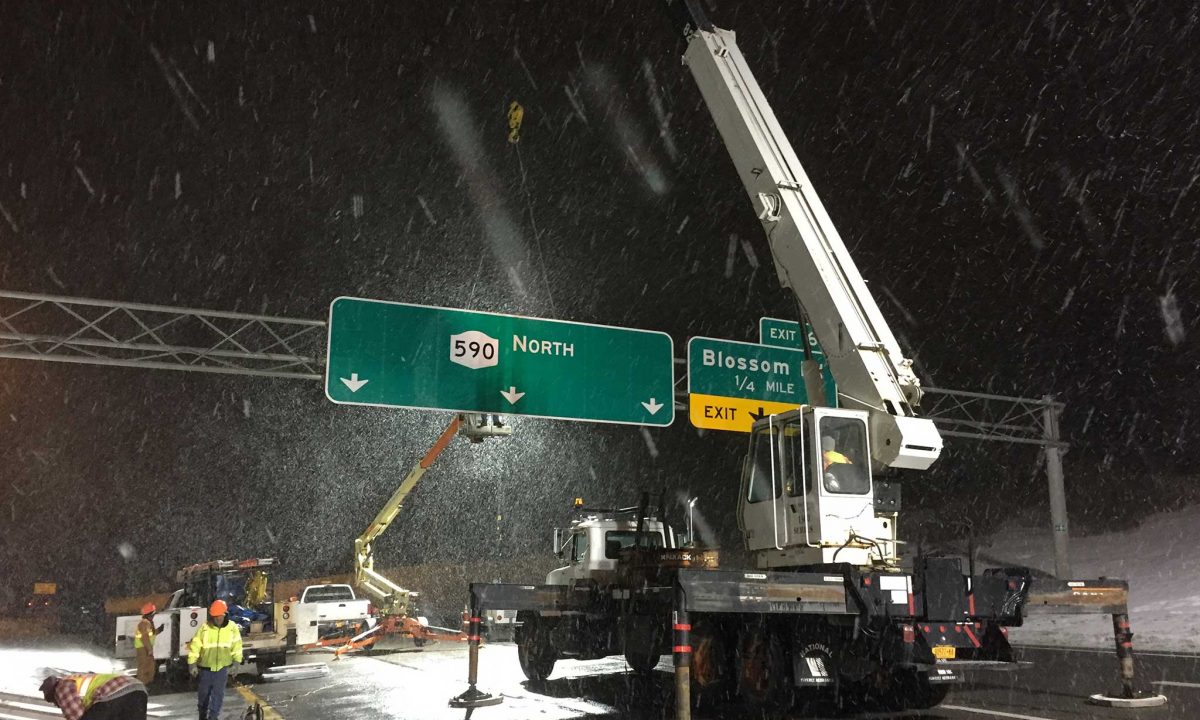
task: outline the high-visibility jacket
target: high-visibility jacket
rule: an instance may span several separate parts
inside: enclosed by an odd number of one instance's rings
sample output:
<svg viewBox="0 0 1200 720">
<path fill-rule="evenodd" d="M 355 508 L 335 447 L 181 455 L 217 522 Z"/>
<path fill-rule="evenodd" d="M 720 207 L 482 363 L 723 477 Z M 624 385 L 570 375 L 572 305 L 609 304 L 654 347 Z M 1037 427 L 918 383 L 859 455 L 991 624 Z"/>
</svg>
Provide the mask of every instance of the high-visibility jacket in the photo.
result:
<svg viewBox="0 0 1200 720">
<path fill-rule="evenodd" d="M 146 647 L 152 650 L 154 643 L 156 634 L 153 624 L 150 620 L 144 618 L 139 622 L 134 638 L 134 645 L 135 649 L 140 649 Z"/>
<path fill-rule="evenodd" d="M 828 469 L 829 466 L 833 464 L 853 464 L 849 458 L 843 454 L 832 450 L 823 451 L 823 470 Z"/>
<path fill-rule="evenodd" d="M 67 676 L 60 681 L 70 681 L 74 683 L 78 694 L 81 700 L 82 706 L 85 711 L 94 703 L 96 693 L 98 689 L 111 680 L 121 676 L 118 674 L 81 674 Z"/>
<path fill-rule="evenodd" d="M 239 627 L 233 622 L 227 619 L 223 627 L 218 627 L 209 622 L 204 624 L 189 643 L 188 664 L 197 664 L 201 667 L 211 670 L 219 670 L 235 663 L 241 663 L 243 658 L 242 638 Z"/>
</svg>

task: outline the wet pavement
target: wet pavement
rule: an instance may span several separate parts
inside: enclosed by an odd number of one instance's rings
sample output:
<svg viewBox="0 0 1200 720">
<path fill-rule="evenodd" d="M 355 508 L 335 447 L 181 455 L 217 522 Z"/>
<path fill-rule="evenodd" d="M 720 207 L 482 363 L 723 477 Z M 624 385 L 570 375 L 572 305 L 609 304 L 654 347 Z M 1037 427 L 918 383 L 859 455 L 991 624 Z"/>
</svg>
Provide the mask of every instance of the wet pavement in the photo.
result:
<svg viewBox="0 0 1200 720">
<path fill-rule="evenodd" d="M 928 711 L 900 713 L 862 712 L 829 708 L 800 710 L 775 716 L 783 718 L 916 718 L 951 720 L 1071 720 L 1120 718 L 1124 720 L 1181 720 L 1200 717 L 1200 660 L 1197 656 L 1143 654 L 1139 659 L 1140 684 L 1166 693 L 1171 700 L 1166 707 L 1146 710 L 1125 710 L 1097 707 L 1084 703 L 1087 695 L 1116 687 L 1116 663 L 1111 653 L 1026 648 L 1021 659 L 1034 664 L 1016 672 L 981 673 L 953 690 L 941 707 Z M 221 720 L 240 720 L 249 701 L 263 703 L 267 720 L 394 719 L 430 720 L 468 717 L 466 711 L 448 708 L 447 700 L 465 689 L 466 648 L 446 645 L 371 657 L 348 657 L 335 661 L 327 655 L 301 655 L 294 663 L 327 662 L 330 673 L 321 677 L 275 682 L 257 681 L 241 675 L 245 687 L 228 689 Z M 524 682 L 512 644 L 486 646 L 481 653 L 480 689 L 505 697 L 501 705 L 476 710 L 469 716 L 478 720 L 551 720 L 585 718 L 644 720 L 673 717 L 670 666 L 665 661 L 649 679 L 627 672 L 622 658 L 583 662 L 560 661 L 550 679 L 539 688 Z M 151 718 L 195 718 L 193 694 L 156 689 L 151 698 Z M 13 704 L 11 694 L 0 694 L 0 720 L 54 718 L 53 710 L 26 692 L 28 702 Z M 694 714 L 697 719 L 768 718 L 762 711 L 741 705 L 726 704 Z"/>
</svg>

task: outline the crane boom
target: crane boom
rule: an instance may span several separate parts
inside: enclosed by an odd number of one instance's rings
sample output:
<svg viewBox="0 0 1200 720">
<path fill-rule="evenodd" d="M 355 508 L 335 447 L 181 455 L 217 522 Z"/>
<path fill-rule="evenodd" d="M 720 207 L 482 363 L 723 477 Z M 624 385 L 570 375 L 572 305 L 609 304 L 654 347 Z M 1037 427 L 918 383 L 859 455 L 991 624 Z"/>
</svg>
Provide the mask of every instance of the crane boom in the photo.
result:
<svg viewBox="0 0 1200 720">
<path fill-rule="evenodd" d="M 780 283 L 794 292 L 825 352 L 845 407 L 869 411 L 872 454 L 875 466 L 925 469 L 938 458 L 943 442 L 931 420 L 917 418 L 913 409 L 921 399 L 921 384 L 899 346 L 736 43 L 735 33 L 712 26 L 695 0 L 666 0 L 667 8 L 688 43 L 683 60 L 692 73 L 767 236 Z"/>
</svg>

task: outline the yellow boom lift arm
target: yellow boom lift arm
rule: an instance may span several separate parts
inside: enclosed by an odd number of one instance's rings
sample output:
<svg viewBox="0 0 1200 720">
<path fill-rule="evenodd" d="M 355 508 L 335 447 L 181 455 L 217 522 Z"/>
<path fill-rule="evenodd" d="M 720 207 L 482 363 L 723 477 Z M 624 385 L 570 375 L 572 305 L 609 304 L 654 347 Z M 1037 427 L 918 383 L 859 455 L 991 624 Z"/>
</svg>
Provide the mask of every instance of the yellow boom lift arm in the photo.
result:
<svg viewBox="0 0 1200 720">
<path fill-rule="evenodd" d="M 511 434 L 511 426 L 504 425 L 499 417 L 494 415 L 459 415 L 455 416 L 433 445 L 405 477 L 366 529 L 354 542 L 354 569 L 355 583 L 372 601 L 381 616 L 408 616 L 410 609 L 410 600 L 416 594 L 401 587 L 374 569 L 373 543 L 391 524 L 402 508 L 405 501 L 425 474 L 457 433 L 461 433 L 474 443 L 480 442 L 488 437 L 503 437 Z"/>
</svg>

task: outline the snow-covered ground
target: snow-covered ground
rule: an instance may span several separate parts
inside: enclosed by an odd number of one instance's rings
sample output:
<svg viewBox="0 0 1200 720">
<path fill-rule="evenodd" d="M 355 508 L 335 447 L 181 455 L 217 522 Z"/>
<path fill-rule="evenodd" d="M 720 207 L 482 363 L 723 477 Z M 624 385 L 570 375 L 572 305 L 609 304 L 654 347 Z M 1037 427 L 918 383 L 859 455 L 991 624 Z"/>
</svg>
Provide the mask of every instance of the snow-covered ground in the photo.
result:
<svg viewBox="0 0 1200 720">
<path fill-rule="evenodd" d="M 1071 538 L 1069 553 L 1072 573 L 1077 579 L 1105 577 L 1126 579 L 1130 585 L 1130 618 L 1136 650 L 1200 652 L 1200 548 L 1196 547 L 1200 527 L 1200 507 L 1189 507 L 1152 516 L 1130 531 Z M 1024 627 L 1012 629 L 1010 636 L 1015 643 L 1111 649 L 1113 640 L 1110 616 L 1081 616 L 1036 616 L 1027 620 Z M 1021 565 L 1053 571 L 1053 541 L 1048 528 L 1013 528 L 1007 528 L 980 546 L 980 553 L 1014 566 Z"/>
<path fill-rule="evenodd" d="M 122 672 L 126 667 L 124 663 L 105 656 L 98 649 L 93 651 L 69 646 L 64 641 L 61 648 L 0 647 L 0 691 L 29 695 L 36 695 L 41 682 L 50 671 L 95 672 Z"/>
<path fill-rule="evenodd" d="M 1200 507 L 1191 507 L 1150 517 L 1134 530 L 1072 538 L 1069 554 L 1075 578 L 1115 577 L 1130 582 L 1131 620 L 1135 649 L 1200 652 L 1200 548 L 1196 547 L 1200 529 Z M 100 650 L 83 650 L 64 641 L 61 648 L 0 647 L 0 691 L 33 694 L 48 669 L 79 671 L 120 672 L 126 664 L 104 656 Z M 1084 616 L 1037 616 L 1027 619 L 1024 627 L 1011 629 L 1010 637 L 1017 644 L 1053 645 L 1110 649 L 1113 644 L 1110 616 L 1088 615 Z M 980 543 L 981 559 L 997 559 L 1010 566 L 1022 565 L 1049 571 L 1053 569 L 1053 543 L 1048 529 L 1011 527 Z"/>
</svg>

